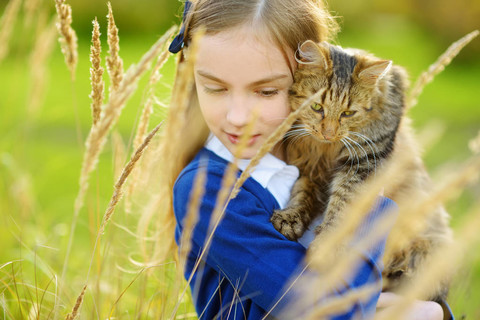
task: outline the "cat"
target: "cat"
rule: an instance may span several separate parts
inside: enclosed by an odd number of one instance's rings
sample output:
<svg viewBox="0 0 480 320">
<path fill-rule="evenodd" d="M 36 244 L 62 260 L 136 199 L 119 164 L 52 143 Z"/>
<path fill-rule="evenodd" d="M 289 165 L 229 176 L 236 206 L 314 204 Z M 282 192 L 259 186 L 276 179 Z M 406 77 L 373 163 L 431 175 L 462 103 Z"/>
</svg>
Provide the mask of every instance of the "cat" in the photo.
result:
<svg viewBox="0 0 480 320">
<path fill-rule="evenodd" d="M 319 99 L 303 110 L 297 121 L 286 135 L 286 160 L 299 168 L 300 176 L 293 188 L 286 209 L 274 211 L 271 220 L 275 228 L 291 240 L 298 240 L 315 217 L 323 215 L 323 221 L 315 230 L 317 237 L 335 229 L 343 219 L 342 212 L 356 193 L 377 170 L 400 153 L 410 155 L 412 163 L 403 175 L 403 180 L 393 188 L 386 187 L 385 196 L 399 203 L 402 198 L 412 193 L 423 194 L 432 188 L 430 180 L 419 155 L 409 120 L 405 115 L 405 93 L 408 86 L 408 78 L 404 69 L 359 49 L 346 49 L 324 42 L 305 41 L 299 48 L 297 55 L 298 67 L 294 75 L 294 83 L 288 93 L 292 111 L 297 110 L 307 99 L 318 91 L 324 90 Z M 451 231 L 448 225 L 448 213 L 439 205 L 429 216 L 426 229 L 405 248 L 395 253 L 389 261 L 385 261 L 384 276 L 386 280 L 385 290 L 395 290 L 404 281 L 408 281 L 435 246 L 451 241 Z M 448 284 L 446 280 L 431 290 L 431 299 L 438 301 L 445 299 L 448 291 Z"/>
</svg>

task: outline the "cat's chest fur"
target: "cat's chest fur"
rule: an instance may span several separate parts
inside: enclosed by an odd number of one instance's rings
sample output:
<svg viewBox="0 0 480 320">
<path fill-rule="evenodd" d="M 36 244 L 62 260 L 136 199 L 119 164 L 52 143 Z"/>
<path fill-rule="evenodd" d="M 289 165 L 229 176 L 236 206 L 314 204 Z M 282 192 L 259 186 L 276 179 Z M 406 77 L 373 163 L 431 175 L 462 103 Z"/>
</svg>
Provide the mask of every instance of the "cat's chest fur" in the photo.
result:
<svg viewBox="0 0 480 320">
<path fill-rule="evenodd" d="M 302 142 L 298 143 L 294 146 L 287 147 L 287 157 L 288 162 L 298 167 L 301 174 L 309 176 L 313 180 L 321 180 L 326 181 L 330 178 L 338 164 L 338 159 L 343 146 L 341 143 L 325 143 L 317 141 L 312 137 L 305 137 Z M 316 156 L 305 156 L 314 154 Z"/>
</svg>

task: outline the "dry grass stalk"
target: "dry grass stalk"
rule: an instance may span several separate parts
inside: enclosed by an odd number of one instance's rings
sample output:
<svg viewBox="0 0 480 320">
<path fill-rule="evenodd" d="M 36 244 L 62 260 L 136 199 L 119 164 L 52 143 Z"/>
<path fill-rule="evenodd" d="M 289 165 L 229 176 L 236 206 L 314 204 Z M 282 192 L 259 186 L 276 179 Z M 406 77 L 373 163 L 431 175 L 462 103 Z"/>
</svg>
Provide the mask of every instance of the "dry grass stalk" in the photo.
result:
<svg viewBox="0 0 480 320">
<path fill-rule="evenodd" d="M 148 68 L 151 62 L 159 53 L 168 38 L 164 35 L 154 44 L 148 52 L 144 54 L 138 65 L 130 67 L 123 80 L 117 92 L 111 97 L 101 113 L 100 119 L 96 126 L 92 127 L 86 142 L 86 148 L 83 159 L 79 184 L 80 188 L 74 203 L 74 211 L 70 234 L 62 275 L 62 279 L 64 279 L 70 252 L 73 241 L 74 232 L 80 211 L 84 204 L 84 200 L 88 187 L 89 176 L 96 167 L 101 150 L 102 151 L 107 139 L 107 134 L 117 121 L 124 106 L 135 90 L 139 79 Z"/>
<path fill-rule="evenodd" d="M 176 297 L 183 282 L 183 274 L 185 269 L 187 258 L 192 246 L 192 242 L 193 230 L 199 219 L 199 209 L 204 195 L 206 180 L 206 169 L 204 168 L 196 175 L 191 195 L 189 200 L 187 213 L 183 221 L 183 229 L 179 247 L 179 253 L 178 264 L 176 268 L 175 288 L 173 292 Z M 171 316 L 176 318 L 176 314 Z"/>
<path fill-rule="evenodd" d="M 103 76 L 104 70 L 101 64 L 101 50 L 100 31 L 100 27 L 96 17 L 93 22 L 92 41 L 90 59 L 92 66 L 90 69 L 90 77 L 92 89 L 90 96 L 92 102 L 91 106 L 92 110 L 93 125 L 95 125 L 98 121 L 100 119 L 101 107 L 103 103 L 104 95 L 104 87 Z"/>
<path fill-rule="evenodd" d="M 120 200 L 123 192 L 122 188 L 126 181 L 129 175 L 135 167 L 136 164 L 143 154 L 145 149 L 153 138 L 160 128 L 162 124 L 160 124 L 155 127 L 145 139 L 139 149 L 137 149 L 126 166 L 125 167 L 114 188 L 114 192 L 112 196 L 109 204 L 105 213 L 103 217 L 102 223 L 98 231 L 93 250 L 92 254 L 86 282 L 88 283 L 89 278 L 91 269 L 96 251 L 97 246 L 100 238 L 104 233 L 106 226 L 110 220 L 115 210 L 116 206 Z M 77 300 L 78 301 L 81 297 L 83 293 L 82 293 Z M 70 319 L 75 319 L 73 318 L 67 318 Z"/>
<path fill-rule="evenodd" d="M 377 285 L 371 285 L 362 287 L 355 290 L 351 290 L 346 293 L 345 294 L 328 299 L 323 303 L 319 306 L 313 309 L 305 318 L 309 320 L 322 319 L 328 319 L 333 315 L 340 314 L 349 310 L 352 306 L 360 301 L 367 300 L 374 294 L 379 291 L 379 287 L 381 287 L 381 284 Z"/>
<path fill-rule="evenodd" d="M 126 180 L 135 167 L 136 164 L 143 154 L 145 149 L 153 138 L 160 128 L 162 124 L 159 124 L 149 133 L 141 145 L 136 151 L 128 163 L 123 170 L 115 186 L 113 194 L 107 209 L 104 215 L 102 223 L 98 233 L 103 234 L 106 226 L 108 222 L 111 218 L 118 203 L 123 193 L 123 185 L 125 184 Z"/>
<path fill-rule="evenodd" d="M 473 182 L 478 179 L 478 174 L 480 171 L 480 156 L 475 156 L 467 161 L 463 168 L 447 181 L 432 191 L 427 197 L 423 196 L 412 197 L 399 204 L 399 217 L 395 227 L 390 234 L 389 239 L 389 244 L 384 255 L 388 258 L 394 252 L 407 245 L 414 235 L 421 231 L 425 224 L 426 218 L 433 208 L 444 202 L 453 198 L 468 184 Z"/>
<path fill-rule="evenodd" d="M 207 254 L 215 232 L 223 217 L 229 202 L 233 198 L 232 193 L 238 170 L 237 162 L 243 152 L 246 148 L 255 124 L 258 119 L 259 113 L 256 107 L 252 113 L 252 118 L 247 125 L 235 151 L 234 152 L 234 162 L 229 163 L 223 175 L 221 186 L 218 193 L 214 210 L 211 215 L 208 234 L 203 245 L 203 249 L 198 257 L 183 291 L 180 295 L 177 303 L 172 313 L 170 318 L 174 319 L 179 307 L 188 287 L 192 280 L 194 275 L 202 262 L 203 257 Z M 197 203 L 202 199 L 191 199 L 189 201 Z M 198 211 L 194 213 L 198 216 Z M 195 205 L 198 209 L 199 204 Z M 201 196 L 200 192 L 197 196 Z"/>
<path fill-rule="evenodd" d="M 77 298 L 76 303 L 71 313 L 67 314 L 66 319 L 67 320 L 72 320 L 76 319 L 79 314 L 79 310 L 82 305 L 84 297 L 87 287 L 87 285 L 85 285 L 82 290 L 82 291 L 78 297 Z"/>
<path fill-rule="evenodd" d="M 163 53 L 159 57 L 154 67 L 149 81 L 147 97 L 144 107 L 141 114 L 140 119 L 134 139 L 133 144 L 134 149 L 137 149 L 146 135 L 148 128 L 150 117 L 153 111 L 153 107 L 155 102 L 155 92 L 154 87 L 158 82 L 161 78 L 161 73 L 159 72 L 167 60 L 170 55 L 168 50 L 164 49 Z M 131 197 L 136 186 L 139 175 L 138 172 L 132 175 L 130 181 L 126 194 L 125 199 L 125 203 L 126 211 L 129 212 L 131 211 Z M 171 29 L 172 35 L 177 29 Z"/>
<path fill-rule="evenodd" d="M 134 148 L 138 148 L 144 138 L 147 131 L 150 117 L 153 111 L 153 107 L 155 100 L 155 92 L 154 87 L 162 77 L 159 71 L 165 63 L 170 55 L 170 53 L 166 50 L 165 50 L 159 57 L 152 71 L 152 74 L 149 81 L 148 95 L 147 100 L 143 109 L 142 112 L 137 130 L 134 140 Z M 176 30 L 174 29 L 169 30 L 173 33 Z"/>
<path fill-rule="evenodd" d="M 232 200 L 236 196 L 240 188 L 247 179 L 263 157 L 272 149 L 275 144 L 279 142 L 297 119 L 304 108 L 308 107 L 314 100 L 321 96 L 323 92 L 322 90 L 317 92 L 308 99 L 295 111 L 290 113 L 289 115 L 282 123 L 268 138 L 262 145 L 252 159 L 247 167 L 243 172 L 235 184 L 232 194 Z"/>
<path fill-rule="evenodd" d="M 151 152 L 156 155 L 155 159 L 162 159 L 162 172 L 167 173 L 174 172 L 178 169 L 179 159 L 175 156 L 178 144 L 189 143 L 184 141 L 180 141 L 180 131 L 185 128 L 186 118 L 186 112 L 190 97 L 194 89 L 193 74 L 193 66 L 198 45 L 198 41 L 203 34 L 202 32 L 197 32 L 188 48 L 190 55 L 188 60 L 178 66 L 175 89 L 172 93 L 168 117 L 167 115 L 168 120 L 162 133 L 161 142 L 156 150 Z M 166 186 L 171 184 L 170 178 L 161 178 L 162 182 L 159 189 L 158 196 L 151 200 L 147 210 L 145 210 L 139 223 L 138 228 L 140 234 L 145 234 L 150 226 L 155 215 L 154 224 L 164 223 L 155 230 L 162 230 L 164 233 L 163 237 L 154 244 L 155 248 L 155 256 L 153 260 L 160 263 L 170 254 L 175 246 L 174 237 L 174 229 L 175 223 L 170 214 L 166 214 L 158 216 L 158 212 L 169 212 L 171 205 L 171 201 L 167 195 L 171 193 L 171 189 Z M 142 245 L 142 250 L 147 260 L 152 259 L 148 254 L 149 250 Z"/>
<path fill-rule="evenodd" d="M 131 67 L 122 81 L 118 91 L 110 99 L 102 111 L 100 119 L 96 126 L 92 127 L 86 142 L 86 149 L 82 166 L 80 181 L 80 190 L 75 203 L 75 212 L 79 211 L 83 205 L 83 199 L 88 186 L 88 179 L 90 174 L 94 169 L 98 160 L 98 157 L 106 141 L 106 136 L 118 119 L 127 100 L 133 93 L 140 76 L 147 70 L 150 63 L 163 46 L 167 38 L 163 35 L 142 58 L 138 65 Z"/>
<path fill-rule="evenodd" d="M 192 40 L 192 44 L 188 47 L 189 57 L 185 62 L 179 65 L 178 76 L 178 81 L 172 94 L 172 100 L 170 104 L 175 108 L 171 108 L 168 117 L 169 121 L 166 126 L 165 131 L 165 135 L 168 139 L 164 139 L 165 144 L 162 147 L 166 155 L 170 155 L 174 154 L 172 149 L 176 147 L 176 142 L 179 141 L 180 133 L 178 128 L 184 128 L 186 111 L 188 106 L 190 96 L 194 88 L 193 70 L 199 41 L 203 35 L 202 31 L 196 33 Z M 167 161 L 167 164 L 175 164 L 178 159 L 172 159 L 172 161 Z"/>
<path fill-rule="evenodd" d="M 10 0 L 7 4 L 3 15 L 0 20 L 0 62 L 7 56 L 9 49 L 9 42 L 12 35 L 12 31 L 16 21 L 21 2 L 21 0 Z"/>
<path fill-rule="evenodd" d="M 469 256 L 468 252 L 471 252 L 475 245 L 478 245 L 480 238 L 478 231 L 480 228 L 480 207 L 477 205 L 465 219 L 462 225 L 458 230 L 455 242 L 448 244 L 437 249 L 430 259 L 428 259 L 423 267 L 421 272 L 418 273 L 411 286 L 402 288 L 401 294 L 403 298 L 396 305 L 376 319 L 380 320 L 403 319 L 404 314 L 408 309 L 409 305 L 413 303 L 416 298 L 422 300 L 427 298 L 428 290 L 442 279 L 451 277 L 456 269 L 460 266 L 461 262 L 466 260 Z"/>
<path fill-rule="evenodd" d="M 447 49 L 445 53 L 441 55 L 435 63 L 431 65 L 427 71 L 423 72 L 417 80 L 410 93 L 407 100 L 407 107 L 410 108 L 416 105 L 419 96 L 423 90 L 424 87 L 433 80 L 435 76 L 444 70 L 444 69 L 460 51 L 478 35 L 480 31 L 475 30 L 454 43 Z"/>
<path fill-rule="evenodd" d="M 45 88 L 48 81 L 48 74 L 47 70 L 48 60 L 53 50 L 53 46 L 56 33 L 55 30 L 55 21 L 52 21 L 39 35 L 36 40 L 30 59 L 31 71 L 31 87 L 28 96 L 27 108 L 29 116 L 37 114 L 38 111 L 44 100 Z"/>
<path fill-rule="evenodd" d="M 471 151 L 475 154 L 480 154 L 480 129 L 476 137 L 477 138 L 472 139 L 469 143 L 469 147 Z"/>
<path fill-rule="evenodd" d="M 59 40 L 63 54 L 64 54 L 66 63 L 70 71 L 72 80 L 76 79 L 75 78 L 75 71 L 78 60 L 78 40 L 75 32 L 71 26 L 72 22 L 72 10 L 69 5 L 65 4 L 65 0 L 55 0 L 56 11 L 58 16 L 59 20 L 57 24 L 57 28 L 60 34 Z"/>
<path fill-rule="evenodd" d="M 206 180 L 206 170 L 204 169 L 199 172 L 195 178 L 194 184 L 188 205 L 188 209 L 187 214 L 183 222 L 183 230 L 181 239 L 180 244 L 180 251 L 179 255 L 180 267 L 178 271 L 183 274 L 184 266 L 187 256 L 191 249 L 191 239 L 193 232 L 193 230 L 198 221 L 199 211 L 200 205 L 204 195 Z"/>
<path fill-rule="evenodd" d="M 106 59 L 106 63 L 108 72 L 110 77 L 110 82 L 109 95 L 111 96 L 117 90 L 118 90 L 124 76 L 123 61 L 119 55 L 119 49 L 120 51 L 119 42 L 118 29 L 115 23 L 111 4 L 112 3 L 108 2 L 108 35 L 107 40 L 109 48 L 109 55 Z"/>
<path fill-rule="evenodd" d="M 24 22 L 25 27 L 28 28 L 31 26 L 32 22 L 33 16 L 37 13 L 41 3 L 41 0 L 26 0 L 24 3 L 24 9 L 25 13 Z"/>
<path fill-rule="evenodd" d="M 351 203 L 355 203 L 346 208 L 345 215 L 349 219 L 344 219 L 335 232 L 314 240 L 310 246 L 307 257 L 308 268 L 319 273 L 314 276 L 292 279 L 297 283 L 293 288 L 300 288 L 310 298 L 303 301 L 297 301 L 288 307 L 294 310 L 308 310 L 310 306 L 317 304 L 317 301 L 324 300 L 328 294 L 343 284 L 344 279 L 350 276 L 356 265 L 364 258 L 358 253 L 368 251 L 374 244 L 383 239 L 393 225 L 397 214 L 386 213 L 376 219 L 374 223 L 368 228 L 376 232 L 370 232 L 362 238 L 353 240 L 351 236 L 355 235 L 365 217 L 370 211 L 380 192 L 383 187 L 392 183 L 400 183 L 398 178 L 409 163 L 408 157 L 401 157 L 382 170 L 375 180 L 370 180 Z M 373 287 L 357 292 L 352 292 L 326 302 L 312 311 L 312 318 L 320 318 L 321 312 L 324 318 L 331 307 L 336 310 L 340 307 L 344 310 L 352 306 L 353 300 L 370 299 Z M 381 287 L 381 283 L 375 286 L 377 291 Z"/>
<path fill-rule="evenodd" d="M 127 151 L 121 135 L 117 130 L 114 130 L 113 134 L 112 134 L 113 156 L 113 165 L 114 177 L 115 179 L 121 175 L 127 155 Z"/>
</svg>

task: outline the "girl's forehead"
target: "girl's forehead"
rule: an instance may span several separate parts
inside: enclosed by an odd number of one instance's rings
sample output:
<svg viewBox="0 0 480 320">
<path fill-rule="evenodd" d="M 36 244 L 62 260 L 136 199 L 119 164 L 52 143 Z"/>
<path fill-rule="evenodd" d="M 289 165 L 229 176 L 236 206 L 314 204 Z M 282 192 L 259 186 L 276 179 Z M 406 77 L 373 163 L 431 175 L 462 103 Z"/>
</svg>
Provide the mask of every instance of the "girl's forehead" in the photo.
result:
<svg viewBox="0 0 480 320">
<path fill-rule="evenodd" d="M 218 65 L 219 67 L 223 64 L 233 64 L 257 66 L 268 65 L 270 68 L 278 70 L 288 70 L 290 74 L 296 68 L 296 64 L 293 51 L 289 48 L 283 48 L 278 46 L 266 32 L 247 26 L 228 29 L 224 31 L 212 34 L 207 34 L 200 40 L 197 61 L 197 65 L 212 64 Z"/>
</svg>

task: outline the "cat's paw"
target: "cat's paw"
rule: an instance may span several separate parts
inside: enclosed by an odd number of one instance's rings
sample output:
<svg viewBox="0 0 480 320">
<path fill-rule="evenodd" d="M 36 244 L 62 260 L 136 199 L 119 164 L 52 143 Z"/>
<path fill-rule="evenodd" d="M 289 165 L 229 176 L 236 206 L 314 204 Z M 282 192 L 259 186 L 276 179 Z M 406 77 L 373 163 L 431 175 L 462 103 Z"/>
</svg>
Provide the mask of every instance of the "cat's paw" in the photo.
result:
<svg viewBox="0 0 480 320">
<path fill-rule="evenodd" d="M 296 210 L 287 208 L 283 210 L 275 210 L 271 218 L 271 221 L 276 230 L 283 234 L 286 238 L 290 240 L 295 241 L 300 238 L 303 234 L 305 230 L 305 225 L 300 217 L 300 213 Z"/>
</svg>

